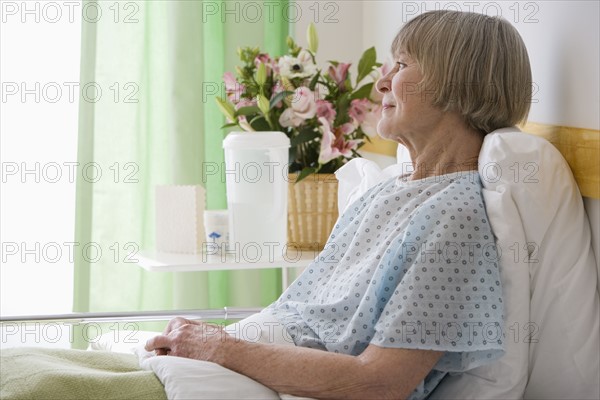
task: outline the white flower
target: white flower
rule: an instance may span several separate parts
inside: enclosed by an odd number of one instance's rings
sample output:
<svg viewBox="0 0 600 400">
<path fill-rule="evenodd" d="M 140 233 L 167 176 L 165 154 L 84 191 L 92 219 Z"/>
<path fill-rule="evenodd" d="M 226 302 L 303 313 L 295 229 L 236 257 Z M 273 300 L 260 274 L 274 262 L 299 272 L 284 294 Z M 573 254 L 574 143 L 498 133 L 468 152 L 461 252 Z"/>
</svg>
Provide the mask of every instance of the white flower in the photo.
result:
<svg viewBox="0 0 600 400">
<path fill-rule="evenodd" d="M 282 56 L 279 60 L 278 67 L 279 65 L 279 72 L 281 76 L 289 79 L 298 78 L 304 78 L 315 75 L 317 71 L 317 67 L 313 62 L 312 57 L 309 52 L 305 50 L 301 50 L 297 58 L 289 56 Z"/>
<path fill-rule="evenodd" d="M 317 104 L 315 99 L 315 95 L 311 90 L 306 87 L 300 87 L 295 89 L 293 97 L 291 101 L 290 107 L 285 110 L 280 117 L 279 122 L 284 127 L 298 127 L 306 120 L 315 117 L 317 110 Z"/>
<path fill-rule="evenodd" d="M 303 122 L 305 120 L 300 117 L 299 118 L 291 108 L 287 108 L 281 115 L 279 119 L 279 122 L 282 127 L 296 127 L 300 126 Z"/>
<path fill-rule="evenodd" d="M 291 107 L 298 116 L 305 119 L 309 119 L 314 117 L 316 115 L 317 107 L 315 95 L 309 88 L 305 87 L 300 87 L 296 89 L 291 102 Z"/>
</svg>

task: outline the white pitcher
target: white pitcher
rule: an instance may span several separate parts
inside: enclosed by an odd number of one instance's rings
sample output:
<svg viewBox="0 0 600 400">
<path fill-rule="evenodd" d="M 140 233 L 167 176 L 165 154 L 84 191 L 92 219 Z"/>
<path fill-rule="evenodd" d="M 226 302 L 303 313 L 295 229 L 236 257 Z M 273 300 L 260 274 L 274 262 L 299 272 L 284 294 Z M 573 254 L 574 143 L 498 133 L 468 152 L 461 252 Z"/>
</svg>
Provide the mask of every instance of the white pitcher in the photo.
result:
<svg viewBox="0 0 600 400">
<path fill-rule="evenodd" d="M 271 261 L 284 258 L 287 240 L 287 217 L 288 153 L 290 146 L 290 139 L 283 132 L 233 132 L 228 134 L 223 143 L 225 154 L 225 170 L 227 197 L 229 216 L 230 237 L 229 250 L 235 252 L 236 258 L 246 262 Z"/>
</svg>

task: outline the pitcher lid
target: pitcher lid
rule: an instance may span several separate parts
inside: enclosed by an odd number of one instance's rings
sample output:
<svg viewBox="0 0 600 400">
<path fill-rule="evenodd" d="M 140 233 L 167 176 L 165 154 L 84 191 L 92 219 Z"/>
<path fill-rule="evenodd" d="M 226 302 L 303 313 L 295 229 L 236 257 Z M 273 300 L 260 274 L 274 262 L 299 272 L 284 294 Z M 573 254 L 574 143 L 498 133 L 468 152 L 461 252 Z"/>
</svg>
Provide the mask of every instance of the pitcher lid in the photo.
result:
<svg viewBox="0 0 600 400">
<path fill-rule="evenodd" d="M 223 149 L 257 149 L 280 148 L 290 148 L 290 139 L 282 132 L 264 132 L 232 132 L 227 135 L 223 142 Z"/>
</svg>

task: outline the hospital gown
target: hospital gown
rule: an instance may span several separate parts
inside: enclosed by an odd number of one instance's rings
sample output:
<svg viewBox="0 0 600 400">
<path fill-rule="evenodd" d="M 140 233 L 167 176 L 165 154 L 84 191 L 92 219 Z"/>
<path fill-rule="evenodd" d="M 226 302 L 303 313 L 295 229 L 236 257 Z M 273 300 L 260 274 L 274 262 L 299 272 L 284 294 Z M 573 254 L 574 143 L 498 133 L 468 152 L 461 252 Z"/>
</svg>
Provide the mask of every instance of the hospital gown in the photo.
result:
<svg viewBox="0 0 600 400">
<path fill-rule="evenodd" d="M 484 206 L 481 182 L 476 170 L 458 173 L 410 181 L 402 177 L 393 178 L 372 188 L 347 208 L 338 220 L 323 251 L 273 304 L 264 310 L 285 326 L 288 333 L 296 345 L 358 356 L 370 344 L 388 348 L 427 349 L 446 352 L 413 394 L 410 399 L 426 398 L 447 373 L 465 371 L 495 360 L 504 353 L 503 304 L 497 251 Z"/>
</svg>

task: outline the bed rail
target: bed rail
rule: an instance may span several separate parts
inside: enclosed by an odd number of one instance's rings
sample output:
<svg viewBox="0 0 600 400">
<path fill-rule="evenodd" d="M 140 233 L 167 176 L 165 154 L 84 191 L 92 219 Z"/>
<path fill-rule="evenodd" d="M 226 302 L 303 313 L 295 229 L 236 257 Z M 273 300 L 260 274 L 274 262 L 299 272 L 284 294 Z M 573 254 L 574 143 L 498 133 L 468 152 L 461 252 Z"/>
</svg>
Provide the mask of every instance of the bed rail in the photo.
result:
<svg viewBox="0 0 600 400">
<path fill-rule="evenodd" d="M 40 315 L 6 316 L 0 316 L 0 325 L 19 322 L 22 323 L 51 322 L 79 323 L 125 321 L 131 322 L 144 321 L 164 321 L 179 316 L 194 320 L 219 319 L 242 319 L 261 311 L 261 308 L 245 308 L 225 307 L 221 309 L 203 309 L 191 310 L 187 309 L 179 310 L 148 311 L 128 312 L 94 312 Z"/>
</svg>

